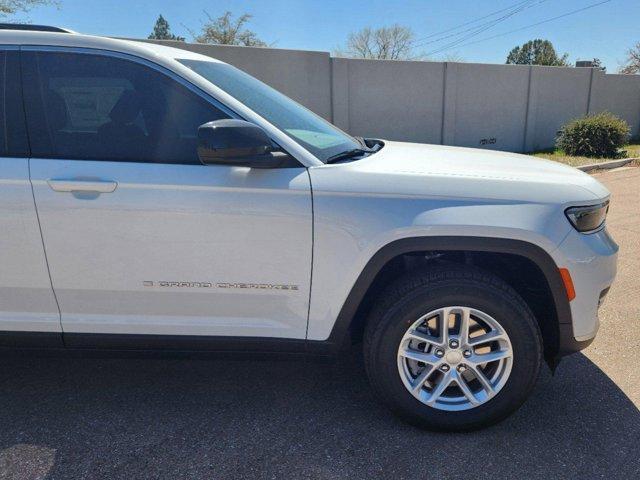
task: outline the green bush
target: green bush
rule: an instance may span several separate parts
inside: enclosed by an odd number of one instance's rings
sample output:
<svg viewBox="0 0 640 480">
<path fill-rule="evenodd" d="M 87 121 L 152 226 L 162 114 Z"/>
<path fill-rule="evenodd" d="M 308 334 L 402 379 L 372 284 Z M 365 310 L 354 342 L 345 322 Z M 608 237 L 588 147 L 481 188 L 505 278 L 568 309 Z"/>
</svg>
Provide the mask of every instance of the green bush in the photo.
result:
<svg viewBox="0 0 640 480">
<path fill-rule="evenodd" d="M 556 147 L 564 151 L 566 155 L 575 156 L 596 157 L 598 158 L 607 157 L 616 158 L 619 154 L 619 149 L 626 144 L 630 136 L 630 128 L 625 121 L 608 112 L 604 112 L 574 120 L 564 125 L 559 132 L 556 142 Z"/>
</svg>

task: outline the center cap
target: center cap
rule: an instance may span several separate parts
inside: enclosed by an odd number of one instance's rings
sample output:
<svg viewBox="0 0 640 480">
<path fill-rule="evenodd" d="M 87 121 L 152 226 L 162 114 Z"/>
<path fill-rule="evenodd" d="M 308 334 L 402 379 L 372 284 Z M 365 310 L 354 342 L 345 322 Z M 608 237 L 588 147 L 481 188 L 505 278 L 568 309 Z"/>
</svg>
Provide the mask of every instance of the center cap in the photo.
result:
<svg viewBox="0 0 640 480">
<path fill-rule="evenodd" d="M 463 357 L 462 353 L 458 350 L 453 350 L 446 353 L 445 358 L 446 362 L 450 364 L 457 364 L 462 361 Z"/>
</svg>

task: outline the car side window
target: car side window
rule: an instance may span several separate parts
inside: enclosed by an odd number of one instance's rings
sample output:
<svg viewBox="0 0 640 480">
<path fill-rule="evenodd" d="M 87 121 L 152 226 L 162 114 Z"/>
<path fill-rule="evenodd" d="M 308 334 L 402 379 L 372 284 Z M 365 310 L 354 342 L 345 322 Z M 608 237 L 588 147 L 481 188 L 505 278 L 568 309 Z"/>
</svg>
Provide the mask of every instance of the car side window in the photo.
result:
<svg viewBox="0 0 640 480">
<path fill-rule="evenodd" d="M 15 50 L 0 50 L 0 157 L 23 157 L 28 156 L 28 144 L 21 92 L 19 60 L 19 52 Z"/>
<path fill-rule="evenodd" d="M 156 163 L 200 164 L 197 154 L 197 128 L 204 123 L 230 117 L 225 113 L 168 76 L 150 67 L 125 59 L 96 54 L 57 52 L 23 52 L 23 66 L 25 101 L 33 157 Z"/>
</svg>

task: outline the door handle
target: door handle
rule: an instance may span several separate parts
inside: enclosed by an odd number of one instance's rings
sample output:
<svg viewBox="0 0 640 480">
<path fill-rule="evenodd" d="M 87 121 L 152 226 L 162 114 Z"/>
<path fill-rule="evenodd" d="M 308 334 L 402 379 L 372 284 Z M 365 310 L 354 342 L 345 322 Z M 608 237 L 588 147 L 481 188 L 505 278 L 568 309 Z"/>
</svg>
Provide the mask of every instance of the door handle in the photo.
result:
<svg viewBox="0 0 640 480">
<path fill-rule="evenodd" d="M 82 192 L 105 193 L 110 193 L 116 190 L 117 186 L 117 182 L 113 181 L 89 180 L 64 180 L 62 179 L 58 180 L 50 179 L 46 181 L 51 189 L 58 192 Z"/>
</svg>

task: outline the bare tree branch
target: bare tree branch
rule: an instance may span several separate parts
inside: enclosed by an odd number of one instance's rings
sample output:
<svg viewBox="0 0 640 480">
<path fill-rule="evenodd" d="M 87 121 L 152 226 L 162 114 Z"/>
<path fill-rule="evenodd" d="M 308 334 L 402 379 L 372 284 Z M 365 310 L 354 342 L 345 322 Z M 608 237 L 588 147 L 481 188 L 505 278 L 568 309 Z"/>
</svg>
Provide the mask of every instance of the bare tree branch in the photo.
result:
<svg viewBox="0 0 640 480">
<path fill-rule="evenodd" d="M 53 0 L 0 0 L 0 17 L 12 15 L 18 12 L 27 12 L 33 8 L 39 6 L 53 4 L 58 3 Z"/>
<path fill-rule="evenodd" d="M 202 32 L 198 35 L 194 35 L 195 42 L 201 43 L 252 46 L 258 46 L 263 47 L 268 45 L 265 42 L 258 38 L 257 34 L 250 30 L 242 28 L 248 23 L 252 16 L 248 14 L 244 14 L 234 20 L 231 12 L 228 11 L 223 15 L 215 19 L 205 11 L 208 21 L 203 25 Z"/>
<path fill-rule="evenodd" d="M 408 59 L 412 50 L 412 45 L 415 36 L 411 28 L 395 24 L 396 25 L 374 29 L 367 27 L 357 32 L 351 33 L 348 38 L 346 48 L 344 51 L 340 49 L 335 52 L 337 56 L 345 56 L 357 58 L 376 59 L 388 59 L 393 60 Z"/>
<path fill-rule="evenodd" d="M 636 74 L 640 73 L 640 41 L 636 45 L 628 50 L 626 64 L 620 69 L 619 73 L 626 74 Z"/>
</svg>

